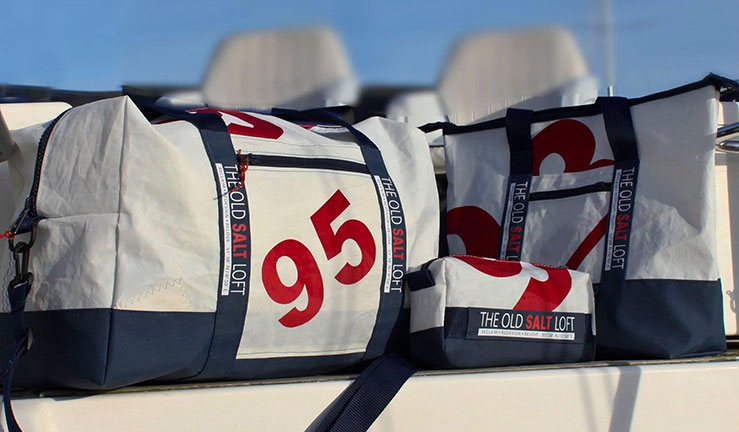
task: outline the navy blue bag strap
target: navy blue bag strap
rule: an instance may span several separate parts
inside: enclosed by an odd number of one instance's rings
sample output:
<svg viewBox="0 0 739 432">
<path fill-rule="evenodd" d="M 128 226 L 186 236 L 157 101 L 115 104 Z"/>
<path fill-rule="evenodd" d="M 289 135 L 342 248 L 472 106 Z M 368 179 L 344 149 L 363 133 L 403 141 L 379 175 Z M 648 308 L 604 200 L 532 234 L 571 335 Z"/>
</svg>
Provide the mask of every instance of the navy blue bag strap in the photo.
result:
<svg viewBox="0 0 739 432">
<path fill-rule="evenodd" d="M 604 257 L 600 283 L 620 283 L 625 281 L 631 230 L 639 168 L 639 157 L 637 143 L 628 99 L 621 97 L 599 97 L 596 103 L 601 108 L 607 136 L 614 158 L 614 168 L 604 252 Z"/>
<path fill-rule="evenodd" d="M 533 111 L 527 110 L 508 108 L 505 119 L 507 139 L 510 153 L 510 169 L 506 194 L 506 198 L 502 220 L 499 253 L 499 258 L 509 260 L 520 261 L 524 236 L 529 197 L 533 168 L 533 152 L 531 136 L 531 126 Z"/>
<path fill-rule="evenodd" d="M 224 257 L 227 250 L 234 251 L 234 237 L 225 235 L 224 203 L 228 194 L 239 193 L 243 198 L 245 215 L 242 220 L 247 228 L 245 233 L 247 238 L 251 238 L 248 207 L 248 194 L 242 182 L 230 190 L 230 184 L 220 184 L 229 176 L 236 176 L 241 161 L 234 150 L 230 135 L 225 124 L 220 116 L 214 113 L 196 113 L 167 109 L 155 108 L 161 113 L 176 119 L 188 121 L 199 129 L 200 135 L 213 172 L 216 188 L 213 195 L 218 199 L 219 226 L 221 249 L 221 260 L 219 272 L 219 290 L 212 339 L 206 360 L 201 370 L 193 377 L 201 380 L 218 378 L 230 371 L 235 360 L 244 326 L 250 286 L 242 286 L 237 290 L 233 290 L 224 278 L 224 267 L 228 261 L 231 265 L 241 265 L 248 270 L 249 262 L 247 257 L 251 255 L 251 244 L 247 241 L 244 253 L 232 254 L 227 261 Z M 229 236 L 232 244 L 225 244 Z"/>
<path fill-rule="evenodd" d="M 14 373 L 20 359 L 30 350 L 33 340 L 33 334 L 30 328 L 26 327 L 24 316 L 27 297 L 33 284 L 33 275 L 29 270 L 29 255 L 36 238 L 36 224 L 33 223 L 28 241 L 16 241 L 14 236 L 9 238 L 9 246 L 15 262 L 15 277 L 8 283 L 8 299 L 10 306 L 10 314 L 12 335 L 15 345 L 13 352 L 4 369 L 2 378 L 3 388 L 2 394 L 6 420 L 9 432 L 20 432 L 21 430 L 14 416 L 11 403 L 11 392 Z"/>
<path fill-rule="evenodd" d="M 369 110 L 348 105 L 335 106 L 307 109 L 309 110 L 297 110 L 277 107 L 270 110 L 270 115 L 282 118 L 286 120 L 295 121 L 304 121 L 308 122 L 315 120 L 308 117 L 319 111 L 326 112 L 351 124 L 358 123 L 372 117 L 385 117 L 385 114 Z M 304 117 L 302 119 L 297 119 L 296 115 Z"/>
<path fill-rule="evenodd" d="M 14 415 L 11 402 L 11 393 L 14 371 L 20 359 L 30 348 L 32 341 L 32 335 L 29 329 L 26 328 L 23 317 L 27 295 L 30 290 L 32 281 L 17 278 L 10 282 L 8 289 L 8 294 L 11 307 L 11 318 L 13 333 L 13 337 L 16 343 L 13 353 L 7 363 L 3 374 L 2 381 L 3 389 L 2 393 L 6 422 L 9 432 L 22 432 Z"/>
<path fill-rule="evenodd" d="M 414 367 L 393 353 L 379 358 L 369 366 L 322 412 L 306 430 L 306 432 L 348 432 L 367 431 L 391 401 L 403 385 L 416 371 Z"/>
<path fill-rule="evenodd" d="M 378 148 L 367 136 L 357 129 L 351 124 L 337 115 L 325 109 L 315 109 L 300 111 L 296 111 L 281 109 L 273 109 L 271 115 L 293 122 L 317 122 L 334 125 L 341 126 L 345 128 L 355 137 L 362 151 L 363 156 L 371 173 L 381 174 L 386 173 L 385 167 Z"/>
</svg>

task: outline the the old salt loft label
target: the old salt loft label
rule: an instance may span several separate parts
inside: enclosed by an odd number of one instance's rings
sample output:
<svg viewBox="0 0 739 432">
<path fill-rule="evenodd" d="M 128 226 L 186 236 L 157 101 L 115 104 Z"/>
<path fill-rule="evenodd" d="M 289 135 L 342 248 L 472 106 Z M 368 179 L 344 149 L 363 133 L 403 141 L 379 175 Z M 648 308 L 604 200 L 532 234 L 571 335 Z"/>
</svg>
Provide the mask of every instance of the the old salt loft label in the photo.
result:
<svg viewBox="0 0 739 432">
<path fill-rule="evenodd" d="M 586 314 L 574 313 L 525 311 L 473 308 L 469 308 L 466 339 L 513 338 L 527 340 L 543 340 L 569 342 L 583 342 L 586 334 L 585 332 L 590 330 L 590 316 Z"/>
<path fill-rule="evenodd" d="M 633 203 L 636 190 L 636 178 L 638 174 L 638 165 L 633 163 L 622 163 L 625 167 L 617 167 L 614 172 L 613 188 L 608 231 L 606 239 L 606 254 L 604 266 L 604 271 L 618 273 L 620 281 L 625 278 L 626 262 L 628 253 L 630 234 L 633 217 Z"/>
<path fill-rule="evenodd" d="M 224 165 L 220 163 L 215 163 L 220 191 L 219 201 L 222 207 L 221 214 L 222 219 L 223 253 L 223 272 L 221 282 L 221 296 L 227 296 L 231 294 L 246 295 L 249 270 L 249 255 L 250 243 L 249 239 L 248 206 L 246 202 L 246 194 L 243 185 L 234 191 L 230 190 L 240 184 L 239 169 L 237 165 Z"/>
</svg>

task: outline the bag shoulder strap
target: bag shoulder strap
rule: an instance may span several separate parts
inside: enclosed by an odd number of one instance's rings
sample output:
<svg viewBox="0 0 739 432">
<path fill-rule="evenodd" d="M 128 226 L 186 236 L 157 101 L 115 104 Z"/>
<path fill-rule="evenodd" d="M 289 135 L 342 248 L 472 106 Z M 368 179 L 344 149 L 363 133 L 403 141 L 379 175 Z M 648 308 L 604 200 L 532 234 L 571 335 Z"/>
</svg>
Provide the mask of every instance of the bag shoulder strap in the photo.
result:
<svg viewBox="0 0 739 432">
<path fill-rule="evenodd" d="M 600 283 L 619 283 L 625 281 L 629 246 L 639 168 L 639 157 L 636 137 L 628 99 L 621 97 L 600 97 L 596 102 L 601 108 L 607 136 L 614 158 L 614 169 L 611 190 L 611 200 L 607 217 L 608 221 L 606 233 L 603 264 Z"/>
<path fill-rule="evenodd" d="M 394 354 L 388 354 L 376 360 L 361 373 L 314 421 L 305 432 L 346 432 L 367 431 L 395 396 L 406 381 L 416 370 L 413 366 Z"/>
<path fill-rule="evenodd" d="M 506 125 L 506 133 L 510 154 L 510 168 L 503 214 L 498 258 L 509 260 L 520 261 L 524 236 L 533 168 L 533 151 L 531 135 L 531 126 L 533 111 L 527 110 L 508 108 L 505 119 Z"/>
</svg>

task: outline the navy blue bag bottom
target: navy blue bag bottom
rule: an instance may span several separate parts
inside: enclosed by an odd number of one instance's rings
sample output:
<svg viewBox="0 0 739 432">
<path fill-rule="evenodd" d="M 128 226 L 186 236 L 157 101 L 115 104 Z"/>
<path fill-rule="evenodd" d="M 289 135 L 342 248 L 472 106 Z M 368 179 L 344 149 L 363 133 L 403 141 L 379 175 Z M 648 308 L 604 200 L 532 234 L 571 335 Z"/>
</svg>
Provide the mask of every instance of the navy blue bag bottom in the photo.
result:
<svg viewBox="0 0 739 432">
<path fill-rule="evenodd" d="M 213 326 L 214 313 L 166 313 L 112 310 L 107 309 L 77 309 L 37 312 L 29 311 L 24 313 L 24 320 L 33 333 L 33 344 L 18 364 L 13 381 L 13 388 L 53 388 L 68 387 L 92 390 L 108 389 L 128 385 L 149 377 L 177 373 L 184 376 L 197 374 L 206 359 L 208 347 L 199 341 L 209 341 Z M 0 342 L 0 358 L 8 359 L 14 344 L 10 332 L 2 332 Z M 11 328 L 10 314 L 0 314 L 0 328 Z"/>
<path fill-rule="evenodd" d="M 145 382 L 170 382 L 265 379 L 313 375 L 332 372 L 360 363 L 365 353 L 312 357 L 235 360 L 231 369 L 216 377 L 197 377 L 206 361 L 213 327 L 215 313 L 129 311 L 105 309 L 77 309 L 59 311 L 25 312 L 24 317 L 27 326 L 33 330 L 33 345 L 18 364 L 13 381 L 13 389 L 30 388 L 42 389 L 59 388 L 73 388 L 91 390 L 105 390 Z M 389 345 L 399 352 L 403 346 L 407 351 L 408 310 L 404 309 L 396 324 Z M 14 345 L 10 332 L 1 332 L 0 337 L 0 359 L 9 359 Z M 10 314 L 0 314 L 0 328 L 11 328 Z"/>
<path fill-rule="evenodd" d="M 615 285 L 599 284 L 595 293 L 597 331 L 597 358 L 605 360 L 618 359 L 672 359 L 719 354 L 726 351 L 726 342 L 724 326 L 721 285 L 720 281 L 657 280 L 628 280 Z"/>
</svg>

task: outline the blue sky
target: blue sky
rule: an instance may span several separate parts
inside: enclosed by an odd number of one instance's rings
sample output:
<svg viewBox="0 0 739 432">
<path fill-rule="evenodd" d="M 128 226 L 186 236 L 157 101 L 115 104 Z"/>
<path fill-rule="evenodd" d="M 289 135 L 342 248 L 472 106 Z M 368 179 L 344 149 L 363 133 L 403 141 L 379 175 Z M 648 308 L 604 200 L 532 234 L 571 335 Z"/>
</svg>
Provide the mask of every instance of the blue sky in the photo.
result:
<svg viewBox="0 0 739 432">
<path fill-rule="evenodd" d="M 92 1 L 4 0 L 0 17 L 0 83 L 39 85 L 78 90 L 117 89 L 123 83 L 198 84 L 206 67 L 212 50 L 221 38 L 234 32 L 318 24 L 331 26 L 343 37 L 356 72 L 363 83 L 414 84 L 433 85 L 454 42 L 469 32 L 558 24 L 572 30 L 595 74 L 604 82 L 603 40 L 601 33 L 601 0 L 589 1 L 564 0 L 498 1 L 337 1 L 281 1 L 273 0 L 208 2 L 204 0 L 163 1 L 147 0 Z M 638 96 L 699 79 L 710 71 L 739 79 L 739 21 L 736 14 L 736 0 L 696 1 L 613 0 L 616 59 L 616 88 L 619 95 Z"/>
</svg>

